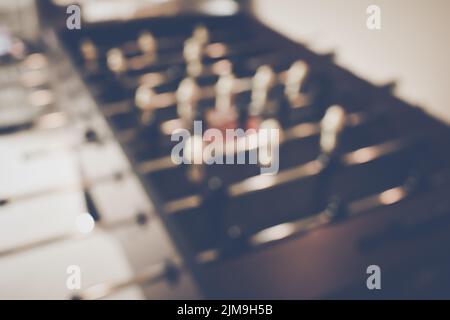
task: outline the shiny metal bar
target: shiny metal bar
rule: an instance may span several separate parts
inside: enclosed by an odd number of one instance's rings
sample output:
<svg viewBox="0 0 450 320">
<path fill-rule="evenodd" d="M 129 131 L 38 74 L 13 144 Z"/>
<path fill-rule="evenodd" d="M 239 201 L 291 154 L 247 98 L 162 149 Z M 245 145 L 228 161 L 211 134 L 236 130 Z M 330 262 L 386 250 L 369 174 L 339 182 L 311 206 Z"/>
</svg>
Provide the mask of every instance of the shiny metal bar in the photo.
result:
<svg viewBox="0 0 450 320">
<path fill-rule="evenodd" d="M 289 169 L 286 169 L 273 176 L 265 175 L 253 176 L 237 183 L 231 184 L 227 189 L 229 196 L 234 198 L 244 196 L 252 193 L 277 187 L 281 185 L 303 179 L 307 177 L 320 174 L 325 167 L 323 162 L 317 159 Z M 393 153 L 412 144 L 414 140 L 406 139 L 396 139 L 387 142 L 359 149 L 340 156 L 337 160 L 344 166 L 348 166 L 357 165 L 375 160 L 388 154 Z M 194 204 L 192 201 L 187 201 L 195 196 L 189 196 L 184 198 L 171 201 L 166 203 L 166 207 L 171 208 L 172 214 L 185 209 L 182 205 L 186 205 L 186 208 L 192 208 Z M 369 160 L 363 159 L 363 161 L 356 159 L 349 161 L 358 151 L 363 152 L 368 152 L 372 155 Z M 197 195 L 196 196 L 201 198 L 201 196 Z M 197 205 L 202 205 L 201 202 Z M 173 208 L 176 208 L 176 212 Z"/>
<path fill-rule="evenodd" d="M 89 288 L 82 290 L 75 294 L 72 298 L 76 300 L 96 300 L 105 298 L 121 291 L 129 287 L 137 285 L 149 285 L 163 281 L 165 281 L 174 284 L 178 283 L 179 273 L 183 271 L 183 268 L 178 259 L 172 259 L 172 260 L 164 262 L 151 266 L 146 269 L 127 279 L 120 281 L 115 281 L 103 283 L 89 287 Z"/>
<path fill-rule="evenodd" d="M 70 184 L 59 186 L 55 186 L 30 192 L 17 195 L 14 195 L 0 199 L 0 207 L 17 202 L 32 199 L 38 197 L 44 196 L 48 194 L 62 193 L 66 193 L 74 191 L 82 191 L 91 188 L 96 185 L 109 181 L 120 180 L 123 176 L 131 173 L 131 170 L 125 170 L 110 175 L 106 175 L 102 177 L 95 179 L 91 181 L 83 181 L 79 183 Z"/>
<path fill-rule="evenodd" d="M 294 237 L 300 236 L 312 230 L 329 225 L 335 221 L 333 214 L 328 208 L 322 211 L 294 221 L 280 224 L 263 229 L 248 237 L 247 242 L 250 248 L 255 249 L 272 243 L 282 241 Z M 404 184 L 355 200 L 346 205 L 344 210 L 346 217 L 350 218 L 364 214 L 377 209 L 395 204 L 405 200 L 415 194 L 417 190 L 409 188 L 405 182 Z M 197 262 L 203 264 L 213 262 L 221 258 L 221 250 L 218 248 L 212 248 L 203 251 L 198 254 L 196 258 Z M 434 174 L 428 178 L 431 188 L 436 188 L 448 182 L 450 178 L 450 174 L 447 174 L 439 172 Z M 445 179 L 440 178 L 445 175 Z"/>
<path fill-rule="evenodd" d="M 58 243 L 66 241 L 75 240 L 84 238 L 89 237 L 92 233 L 86 234 L 76 231 L 66 233 L 54 236 L 31 242 L 22 244 L 18 246 L 10 248 L 4 250 L 0 250 L 0 258 L 4 257 L 18 254 L 39 248 Z M 141 225 L 146 223 L 149 217 L 147 214 L 139 213 L 134 217 L 117 220 L 112 222 L 106 223 L 100 221 L 95 224 L 95 228 L 103 230 L 115 230 L 126 227 L 134 225 Z"/>
<path fill-rule="evenodd" d="M 281 145 L 286 142 L 299 139 L 302 139 L 320 134 L 320 122 L 313 122 L 309 123 L 302 123 L 284 130 L 280 144 Z M 138 168 L 139 172 L 146 174 L 163 170 L 176 168 L 178 165 L 173 162 L 169 156 L 159 158 L 145 161 L 140 164 Z M 250 151 L 258 147 L 253 136 L 246 136 L 248 137 L 239 138 L 233 147 L 222 149 L 220 147 L 216 148 L 219 157 L 222 156 L 235 154 L 237 153 Z M 357 113 L 348 114 L 346 118 L 346 127 L 355 127 L 365 123 L 366 122 L 371 120 L 371 117 L 365 112 L 355 112 Z"/>
</svg>

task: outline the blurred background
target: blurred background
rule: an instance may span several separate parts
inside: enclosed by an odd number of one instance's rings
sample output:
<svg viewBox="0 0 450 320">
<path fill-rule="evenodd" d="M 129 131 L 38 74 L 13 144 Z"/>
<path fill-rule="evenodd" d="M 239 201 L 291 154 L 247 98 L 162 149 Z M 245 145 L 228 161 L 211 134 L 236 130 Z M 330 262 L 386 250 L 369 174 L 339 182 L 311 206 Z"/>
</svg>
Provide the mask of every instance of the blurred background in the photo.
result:
<svg viewBox="0 0 450 320">
<path fill-rule="evenodd" d="M 167 261 L 178 261 L 182 259 L 173 242 L 172 237 L 156 214 L 154 203 L 148 198 L 139 181 L 131 172 L 128 160 L 71 62 L 51 30 L 56 23 L 49 12 L 55 8 L 64 9 L 72 1 L 2 0 L 0 6 L 0 136 L 0 299 L 71 299 L 77 294 L 67 283 L 72 274 L 68 266 L 80 266 L 82 289 L 105 283 L 91 292 L 92 296 L 117 299 L 195 299 L 203 297 L 191 275 L 183 271 L 178 285 L 171 285 L 170 281 L 153 283 L 143 286 L 139 276 L 146 278 L 168 268 Z M 339 0 L 254 0 L 238 2 L 262 23 L 319 54 L 333 53 L 337 64 L 380 87 L 395 82 L 394 95 L 424 110 L 432 116 L 449 123 L 450 44 L 448 40 L 450 27 L 450 2 L 446 0 Z M 110 15 L 124 13 L 121 9 L 134 5 L 155 16 L 156 6 L 179 1 L 118 1 L 77 1 L 87 8 L 94 2 L 117 6 Z M 373 3 L 381 8 L 381 30 L 367 30 L 367 7 Z M 92 213 L 92 202 L 103 218 L 100 223 L 86 212 Z M 31 119 L 43 110 L 47 112 L 31 125 Z M 116 285 L 127 284 L 125 290 L 109 290 Z M 97 144 L 84 143 L 99 138 L 105 138 L 104 142 Z M 220 7 L 226 12 L 235 8 L 227 5 Z M 196 4 L 209 1 L 188 1 Z"/>
</svg>

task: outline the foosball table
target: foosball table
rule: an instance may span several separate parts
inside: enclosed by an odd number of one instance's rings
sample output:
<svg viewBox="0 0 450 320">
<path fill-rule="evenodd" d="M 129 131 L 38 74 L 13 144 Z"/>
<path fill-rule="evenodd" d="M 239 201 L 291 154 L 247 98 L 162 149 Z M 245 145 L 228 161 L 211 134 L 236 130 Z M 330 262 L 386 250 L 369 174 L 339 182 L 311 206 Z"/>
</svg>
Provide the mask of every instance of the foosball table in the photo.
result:
<svg viewBox="0 0 450 320">
<path fill-rule="evenodd" d="M 176 286 L 180 273 L 190 273 L 204 298 L 288 299 L 307 298 L 415 298 L 450 297 L 450 251 L 445 248 L 450 236 L 450 128 L 422 110 L 395 97 L 388 86 L 376 86 L 335 64 L 331 54 L 320 55 L 268 28 L 245 11 L 227 16 L 196 14 L 155 17 L 130 21 L 93 24 L 76 31 L 58 29 L 58 36 L 84 83 L 110 127 L 176 246 L 181 258 L 155 266 L 152 271 L 111 287 L 113 291 L 137 283 L 166 281 Z M 382 271 L 382 290 L 367 290 L 367 271 L 372 264 Z M 213 142 L 202 135 L 209 128 L 224 135 L 227 130 L 240 130 L 243 134 Z M 176 132 L 189 133 L 179 162 L 173 157 L 181 139 L 173 139 Z M 75 296 L 82 299 L 99 298 L 106 293 L 93 286 Z M 260 129 L 274 130 L 277 134 L 276 142 L 257 138 Z M 205 153 L 217 141 L 209 163 Z M 253 158 L 266 153 L 266 162 Z M 267 175 L 262 172 L 269 167 L 277 169 Z M 95 127 L 88 136 L 95 139 Z M 203 131 L 196 130 L 195 124 L 201 124 Z"/>
</svg>

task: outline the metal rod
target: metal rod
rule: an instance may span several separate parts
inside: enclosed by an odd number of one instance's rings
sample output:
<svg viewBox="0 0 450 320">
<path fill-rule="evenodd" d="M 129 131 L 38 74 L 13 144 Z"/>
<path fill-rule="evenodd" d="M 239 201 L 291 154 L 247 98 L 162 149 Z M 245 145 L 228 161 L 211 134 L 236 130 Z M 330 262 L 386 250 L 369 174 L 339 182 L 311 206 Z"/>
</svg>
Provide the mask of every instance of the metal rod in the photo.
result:
<svg viewBox="0 0 450 320">
<path fill-rule="evenodd" d="M 11 248 L 0 250 L 0 258 L 4 257 L 18 254 L 39 248 L 58 243 L 66 241 L 81 239 L 88 237 L 93 233 L 85 234 L 81 232 L 73 231 L 75 232 L 69 232 L 59 235 L 49 237 L 35 241 L 30 242 L 19 245 Z M 135 216 L 130 218 L 126 218 L 107 223 L 102 223 L 101 221 L 96 223 L 96 228 L 99 228 L 103 230 L 114 230 L 122 228 L 128 226 L 145 224 L 147 222 L 148 218 L 147 214 L 143 213 L 140 213 Z"/>
<path fill-rule="evenodd" d="M 324 210 L 311 214 L 304 218 L 285 223 L 278 224 L 259 231 L 249 236 L 245 241 L 250 248 L 255 249 L 276 242 L 299 236 L 312 230 L 326 226 L 338 221 L 336 218 L 336 212 L 333 212 L 333 208 L 328 207 Z M 357 199 L 345 205 L 344 209 L 337 210 L 344 210 L 344 215 L 349 218 L 361 215 L 380 208 L 389 206 L 405 200 L 416 194 L 417 189 L 409 187 L 407 183 L 408 177 L 403 184 L 382 191 L 374 194 Z M 203 264 L 213 262 L 221 258 L 221 248 L 210 248 L 199 253 L 196 258 L 197 262 Z M 429 187 L 432 189 L 442 186 L 450 180 L 450 176 L 449 172 L 438 172 L 428 177 Z M 445 179 L 441 178 L 445 175 Z"/>
<path fill-rule="evenodd" d="M 137 285 L 151 285 L 165 280 L 171 284 L 176 284 L 179 280 L 180 274 L 183 270 L 183 267 L 177 259 L 173 259 L 148 267 L 147 269 L 136 274 L 131 277 L 124 280 L 107 282 L 95 285 L 80 291 L 72 297 L 75 300 L 95 300 L 102 299 L 120 292 L 129 287 Z"/>
<path fill-rule="evenodd" d="M 291 182 L 303 179 L 310 176 L 320 174 L 325 167 L 322 161 L 318 159 L 289 169 L 286 169 L 273 176 L 265 175 L 254 176 L 228 186 L 228 195 L 231 197 L 240 197 L 252 193 L 276 187 Z M 384 143 L 362 148 L 345 154 L 339 157 L 338 160 L 343 166 L 351 166 L 373 161 L 388 154 L 393 153 L 412 144 L 415 140 L 407 139 L 395 139 Z M 166 209 L 171 209 L 167 213 L 172 214 L 184 209 L 183 204 L 188 208 L 193 208 L 196 204 L 201 205 L 202 201 L 193 201 L 187 199 L 194 199 L 196 196 L 202 199 L 201 195 L 192 195 L 187 197 L 171 201 L 165 204 Z"/>
<path fill-rule="evenodd" d="M 84 181 L 84 182 L 51 187 L 17 195 L 14 195 L 0 199 L 0 207 L 3 206 L 21 201 L 29 200 L 35 198 L 44 196 L 48 194 L 61 193 L 66 193 L 74 191 L 80 191 L 88 189 L 98 184 L 110 181 L 118 180 L 122 179 L 123 176 L 131 173 L 131 170 L 123 170 L 125 171 L 120 171 L 113 174 L 104 176 L 91 181 Z"/>
</svg>

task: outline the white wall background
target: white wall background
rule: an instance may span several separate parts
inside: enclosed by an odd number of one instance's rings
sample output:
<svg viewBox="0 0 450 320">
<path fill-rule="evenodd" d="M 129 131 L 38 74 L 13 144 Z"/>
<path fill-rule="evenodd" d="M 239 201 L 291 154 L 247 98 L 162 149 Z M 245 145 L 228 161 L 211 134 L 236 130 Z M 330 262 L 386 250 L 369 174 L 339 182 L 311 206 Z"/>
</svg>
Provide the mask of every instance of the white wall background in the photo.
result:
<svg viewBox="0 0 450 320">
<path fill-rule="evenodd" d="M 335 50 L 337 55 L 337 62 L 363 77 L 380 84 L 397 79 L 399 83 L 396 93 L 403 98 L 423 107 L 432 113 L 450 122 L 450 0 L 444 0 L 255 0 L 255 8 L 258 16 L 268 24 L 292 38 L 306 44 L 313 50 L 324 52 Z M 367 15 L 366 10 L 370 4 L 380 5 L 382 14 L 382 29 L 378 31 L 369 31 L 366 26 Z"/>
</svg>

